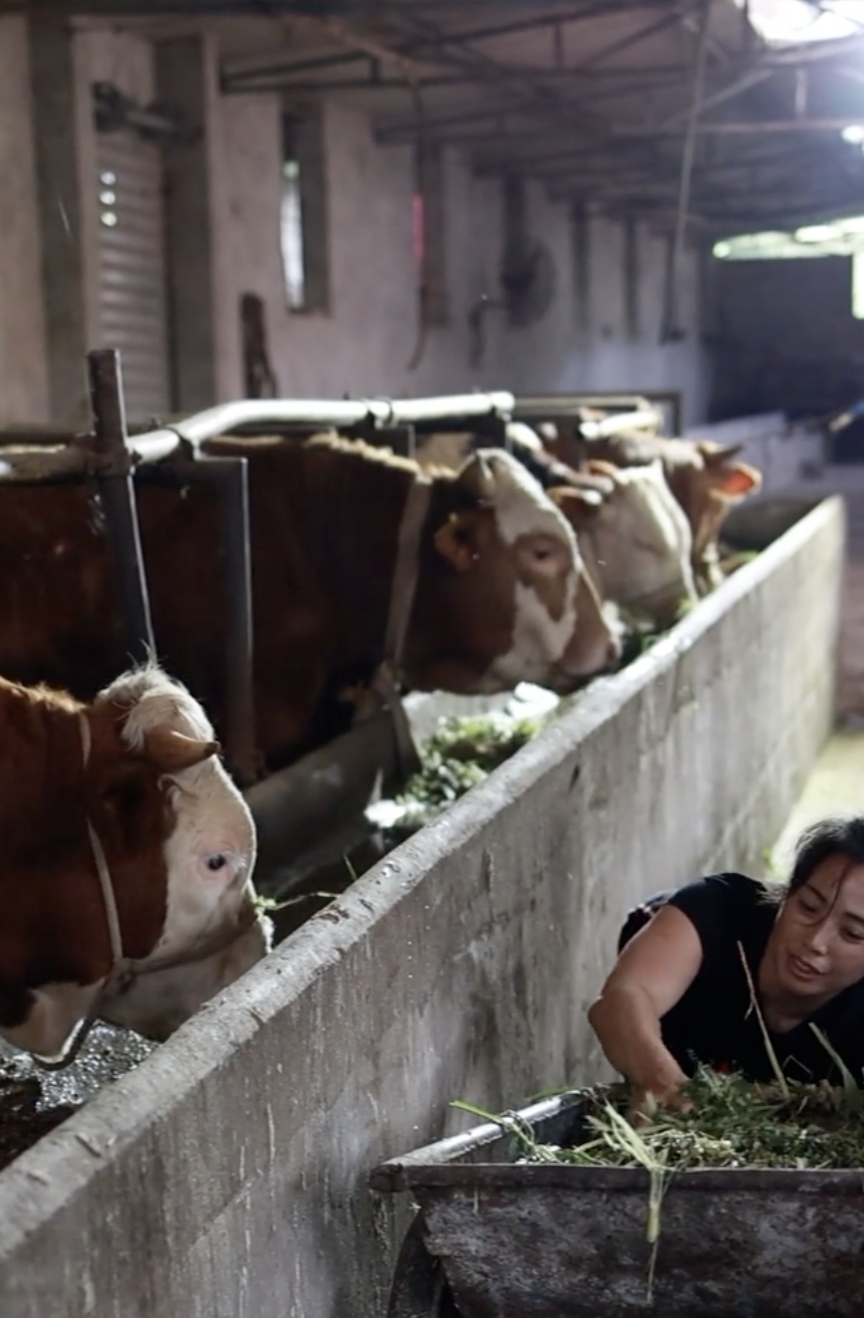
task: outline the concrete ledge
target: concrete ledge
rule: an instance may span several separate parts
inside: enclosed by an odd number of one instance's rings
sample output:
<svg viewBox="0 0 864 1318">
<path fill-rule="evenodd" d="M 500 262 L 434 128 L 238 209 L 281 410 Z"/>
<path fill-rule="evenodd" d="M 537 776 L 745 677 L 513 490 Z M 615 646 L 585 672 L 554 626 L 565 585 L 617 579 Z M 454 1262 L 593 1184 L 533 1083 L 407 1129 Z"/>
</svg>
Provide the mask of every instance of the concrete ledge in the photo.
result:
<svg viewBox="0 0 864 1318">
<path fill-rule="evenodd" d="M 0 1174 L 0 1313 L 6 1318 L 366 1318 L 384 1313 L 402 1210 L 369 1195 L 365 1173 L 383 1159 L 464 1125 L 447 1106 L 457 1096 L 493 1107 L 599 1074 L 600 1062 L 583 1014 L 610 961 L 621 916 L 641 896 L 712 867 L 756 866 L 782 826 L 831 727 L 843 519 L 839 500 L 823 503 L 703 603 L 666 638 L 622 674 L 595 683 L 571 711 L 427 829 L 409 840 L 127 1076 Z"/>
</svg>

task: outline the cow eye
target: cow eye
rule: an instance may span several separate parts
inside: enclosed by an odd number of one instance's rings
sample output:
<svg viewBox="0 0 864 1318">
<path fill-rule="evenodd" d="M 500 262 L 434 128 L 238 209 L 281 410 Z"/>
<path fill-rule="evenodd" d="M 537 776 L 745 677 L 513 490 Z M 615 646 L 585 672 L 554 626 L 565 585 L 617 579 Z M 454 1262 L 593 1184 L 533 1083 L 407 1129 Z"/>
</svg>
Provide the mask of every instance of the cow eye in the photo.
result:
<svg viewBox="0 0 864 1318">
<path fill-rule="evenodd" d="M 217 853 L 206 858 L 206 867 L 211 871 L 215 872 L 224 868 L 227 863 L 227 857 L 221 853 Z"/>
<path fill-rule="evenodd" d="M 549 542 L 544 540 L 535 543 L 532 547 L 532 552 L 535 563 L 548 563 L 556 558 L 557 546 Z"/>
</svg>

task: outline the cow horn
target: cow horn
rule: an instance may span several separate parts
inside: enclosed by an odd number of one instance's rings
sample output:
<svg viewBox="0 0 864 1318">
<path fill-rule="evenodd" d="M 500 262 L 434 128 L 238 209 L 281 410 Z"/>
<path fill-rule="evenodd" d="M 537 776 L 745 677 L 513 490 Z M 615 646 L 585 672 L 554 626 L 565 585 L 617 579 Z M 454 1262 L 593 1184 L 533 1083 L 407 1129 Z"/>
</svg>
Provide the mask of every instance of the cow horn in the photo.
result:
<svg viewBox="0 0 864 1318">
<path fill-rule="evenodd" d="M 602 459 L 590 458 L 587 464 L 588 474 L 607 480 L 610 484 L 610 490 L 620 483 L 619 468 L 613 463 Z"/>
<path fill-rule="evenodd" d="M 481 502 L 488 502 L 494 499 L 496 487 L 495 479 L 491 466 L 482 452 L 477 452 L 464 464 L 458 474 L 459 483 L 463 485 Z"/>
<path fill-rule="evenodd" d="M 744 447 L 742 442 L 731 444 L 720 444 L 709 441 L 699 441 L 697 445 L 697 449 L 707 466 L 717 466 L 739 455 Z"/>
<path fill-rule="evenodd" d="M 546 491 L 549 497 L 556 506 L 566 513 L 571 511 L 576 515 L 586 515 L 595 513 L 604 504 L 604 496 L 601 490 L 570 485 L 552 487 Z"/>
<path fill-rule="evenodd" d="M 218 741 L 199 739 L 185 734 L 169 727 L 158 726 L 147 731 L 144 738 L 146 752 L 151 761 L 163 772 L 170 773 L 192 767 L 219 752 L 220 747 Z"/>
</svg>

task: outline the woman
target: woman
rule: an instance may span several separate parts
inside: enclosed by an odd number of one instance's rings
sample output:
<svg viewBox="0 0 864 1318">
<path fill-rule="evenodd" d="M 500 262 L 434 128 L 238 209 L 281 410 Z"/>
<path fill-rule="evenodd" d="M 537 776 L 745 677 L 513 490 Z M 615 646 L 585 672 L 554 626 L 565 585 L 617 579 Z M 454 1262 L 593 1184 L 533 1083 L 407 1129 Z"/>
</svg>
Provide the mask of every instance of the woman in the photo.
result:
<svg viewBox="0 0 864 1318">
<path fill-rule="evenodd" d="M 634 1110 L 643 1109 L 648 1093 L 662 1105 L 687 1106 L 680 1091 L 699 1062 L 755 1080 L 767 1080 L 774 1076 L 742 960 L 744 956 L 763 1019 L 781 1067 L 790 1079 L 840 1082 L 840 1071 L 809 1025 L 822 1031 L 860 1085 L 864 1086 L 864 816 L 821 822 L 802 834 L 789 883 L 768 885 L 734 872 L 714 875 L 654 899 L 631 914 L 621 933 L 618 960 L 588 1016 L 610 1063 L 632 1083 Z"/>
</svg>

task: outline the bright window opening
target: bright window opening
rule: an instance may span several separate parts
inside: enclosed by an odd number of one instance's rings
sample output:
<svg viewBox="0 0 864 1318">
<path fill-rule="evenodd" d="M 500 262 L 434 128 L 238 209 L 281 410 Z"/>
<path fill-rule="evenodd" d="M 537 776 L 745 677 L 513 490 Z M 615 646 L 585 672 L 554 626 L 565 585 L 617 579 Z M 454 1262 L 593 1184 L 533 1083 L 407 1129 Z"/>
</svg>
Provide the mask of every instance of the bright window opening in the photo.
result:
<svg viewBox="0 0 864 1318">
<path fill-rule="evenodd" d="M 864 319 L 864 252 L 856 252 L 852 258 L 852 314 L 857 319 Z"/>
<path fill-rule="evenodd" d="M 286 297 L 289 308 L 295 312 L 305 308 L 305 279 L 300 167 L 298 160 L 289 158 L 283 161 L 280 221 L 280 238 L 283 273 Z"/>
<path fill-rule="evenodd" d="M 840 39 L 864 33 L 864 8 L 860 0 L 748 0 L 751 24 L 767 42 L 779 44 Z M 739 8 L 743 8 L 746 0 L 735 0 Z"/>
<path fill-rule="evenodd" d="M 864 319 L 864 215 L 837 218 L 829 222 L 803 226 L 791 232 L 772 231 L 728 237 L 715 243 L 712 250 L 713 257 L 722 261 L 793 259 L 811 259 L 831 256 L 850 257 L 852 262 L 851 301 L 852 314 L 856 318 Z"/>
</svg>

